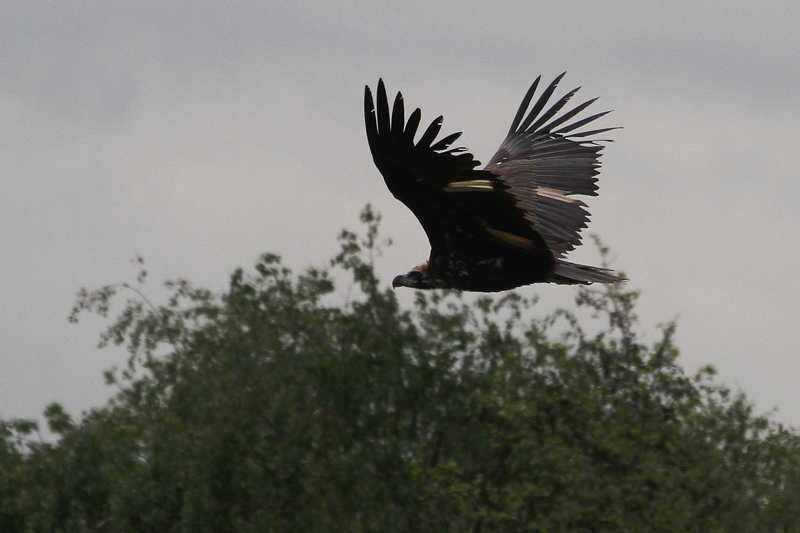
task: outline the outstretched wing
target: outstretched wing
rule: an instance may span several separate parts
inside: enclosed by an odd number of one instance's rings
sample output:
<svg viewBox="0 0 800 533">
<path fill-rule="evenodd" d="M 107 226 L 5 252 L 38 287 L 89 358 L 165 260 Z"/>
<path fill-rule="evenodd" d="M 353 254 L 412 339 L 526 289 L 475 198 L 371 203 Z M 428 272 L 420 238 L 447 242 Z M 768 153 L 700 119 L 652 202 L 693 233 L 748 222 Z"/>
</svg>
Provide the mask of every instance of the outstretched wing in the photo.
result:
<svg viewBox="0 0 800 533">
<path fill-rule="evenodd" d="M 391 110 L 383 81 L 379 80 L 375 102 L 369 87 L 365 87 L 365 115 L 367 136 L 374 161 L 393 195 L 411 209 L 425 230 L 433 249 L 443 253 L 452 248 L 468 246 L 479 249 L 481 255 L 492 255 L 494 247 L 544 247 L 544 241 L 537 235 L 521 210 L 515 207 L 516 198 L 501 179 L 501 175 L 488 170 L 476 170 L 480 163 L 463 147 L 451 148 L 452 144 L 462 133 L 454 133 L 434 142 L 441 129 L 442 119 L 441 115 L 431 123 L 415 144 L 415 139 L 421 118 L 420 109 L 414 110 L 405 122 L 403 96 L 398 92 Z"/>
<path fill-rule="evenodd" d="M 500 181 L 508 187 L 524 217 L 544 239 L 554 256 L 561 257 L 581 243 L 580 231 L 588 224 L 589 216 L 582 201 L 570 197 L 577 194 L 596 196 L 601 140 L 586 138 L 614 129 L 607 128 L 576 132 L 581 128 L 609 112 L 603 112 L 573 121 L 576 116 L 594 102 L 596 98 L 583 103 L 559 116 L 558 114 L 579 88 L 570 91 L 545 110 L 548 102 L 564 74 L 560 74 L 543 92 L 526 116 L 527 111 L 541 78 L 536 79 L 523 99 L 506 138 L 485 169 L 498 176 Z"/>
</svg>

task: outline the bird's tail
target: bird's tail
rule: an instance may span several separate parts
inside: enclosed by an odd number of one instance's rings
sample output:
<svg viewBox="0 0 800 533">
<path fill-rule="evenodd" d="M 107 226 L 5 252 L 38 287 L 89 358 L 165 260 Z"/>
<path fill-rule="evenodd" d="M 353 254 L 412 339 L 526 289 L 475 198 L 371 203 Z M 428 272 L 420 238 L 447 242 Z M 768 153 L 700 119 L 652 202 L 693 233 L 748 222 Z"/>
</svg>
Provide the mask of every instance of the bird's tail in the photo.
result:
<svg viewBox="0 0 800 533">
<path fill-rule="evenodd" d="M 576 264 L 560 260 L 557 260 L 554 272 L 551 281 L 559 284 L 590 284 L 595 282 L 602 283 L 611 283 L 615 282 L 626 281 L 627 279 L 614 274 L 612 270 L 598 267 Z"/>
</svg>

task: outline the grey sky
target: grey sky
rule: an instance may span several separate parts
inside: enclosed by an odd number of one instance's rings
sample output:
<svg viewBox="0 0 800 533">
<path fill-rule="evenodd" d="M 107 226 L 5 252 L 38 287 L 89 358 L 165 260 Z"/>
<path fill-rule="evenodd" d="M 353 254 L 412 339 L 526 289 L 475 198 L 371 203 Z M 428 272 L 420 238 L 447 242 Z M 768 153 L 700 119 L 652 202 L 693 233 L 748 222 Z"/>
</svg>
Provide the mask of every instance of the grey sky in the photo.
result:
<svg viewBox="0 0 800 533">
<path fill-rule="evenodd" d="M 124 353 L 93 349 L 104 322 L 86 317 L 77 327 L 65 322 L 77 289 L 132 279 L 136 269 L 127 262 L 137 252 L 146 258 L 155 296 L 157 280 L 180 277 L 220 290 L 235 266 L 250 266 L 263 251 L 279 252 L 293 269 L 324 262 L 336 249 L 335 236 L 342 227 L 356 228 L 359 208 L 370 201 L 384 216 L 384 233 L 395 241 L 378 265 L 385 282 L 427 258 L 428 242 L 413 216 L 388 193 L 370 158 L 363 130 L 362 87 L 383 77 L 390 92 L 403 90 L 407 107 L 422 107 L 423 121 L 444 114 L 444 132 L 465 131 L 460 143 L 485 162 L 497 148 L 529 83 L 540 73 L 548 80 L 567 70 L 562 89 L 583 86 L 578 98 L 601 97 L 593 109 L 615 109 L 602 124 L 623 126 L 604 153 L 599 197 L 591 200 L 591 232 L 600 234 L 635 287 L 642 290 L 640 317 L 651 332 L 659 322 L 679 317 L 678 341 L 688 371 L 713 362 L 724 382 L 747 393 L 761 412 L 778 406 L 777 420 L 800 425 L 800 246 L 800 5 L 795 2 L 656 3 L 644 2 L 347 2 L 173 2 L 2 2 L 0 22 L 0 352 L 0 417 L 38 417 L 46 403 L 59 399 L 74 413 L 102 403 L 111 391 L 102 384 L 101 370 L 124 362 Z M 547 305 L 571 304 L 573 288 L 541 286 L 523 290 L 541 293 Z M 597 253 L 588 246 L 570 255 L 576 262 L 597 263 Z"/>
</svg>

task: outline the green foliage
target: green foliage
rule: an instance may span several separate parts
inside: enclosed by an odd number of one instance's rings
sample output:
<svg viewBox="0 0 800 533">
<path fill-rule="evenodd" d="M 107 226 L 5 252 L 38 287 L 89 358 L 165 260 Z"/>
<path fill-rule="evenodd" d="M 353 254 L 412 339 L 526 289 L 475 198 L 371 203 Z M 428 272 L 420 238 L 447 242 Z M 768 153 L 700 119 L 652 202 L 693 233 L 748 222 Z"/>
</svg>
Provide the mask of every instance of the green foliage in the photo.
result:
<svg viewBox="0 0 800 533">
<path fill-rule="evenodd" d="M 676 364 L 675 324 L 663 325 L 659 342 L 646 346 L 636 336 L 635 293 L 619 285 L 578 289 L 577 306 L 592 310 L 596 322 L 584 328 L 570 310 L 536 317 L 536 301 L 511 293 L 501 297 L 466 297 L 456 292 L 418 292 L 413 309 L 401 309 L 394 293 L 375 276 L 379 218 L 368 207 L 362 214 L 367 236 L 341 232 L 341 251 L 326 269 L 310 268 L 296 276 L 275 255 L 265 254 L 252 272 L 234 271 L 226 293 L 217 295 L 183 281 L 167 283 L 172 296 L 160 306 L 145 299 L 143 269 L 136 282 L 81 292 L 71 319 L 86 311 L 108 315 L 122 291 L 132 295 L 100 340 L 128 347 L 128 367 L 106 375 L 121 391 L 107 406 L 90 411 L 76 424 L 57 403 L 45 411 L 50 430 L 60 435 L 56 444 L 32 438 L 37 426 L 27 421 L 0 422 L 0 531 L 112 531 L 116 532 L 209 531 L 355 531 L 502 531 L 715 532 L 800 530 L 796 502 L 800 500 L 800 440 L 794 432 L 753 413 L 746 399 L 714 383 L 712 368 L 688 379 Z M 344 297 L 334 289 L 333 273 L 348 273 L 353 280 Z"/>
</svg>

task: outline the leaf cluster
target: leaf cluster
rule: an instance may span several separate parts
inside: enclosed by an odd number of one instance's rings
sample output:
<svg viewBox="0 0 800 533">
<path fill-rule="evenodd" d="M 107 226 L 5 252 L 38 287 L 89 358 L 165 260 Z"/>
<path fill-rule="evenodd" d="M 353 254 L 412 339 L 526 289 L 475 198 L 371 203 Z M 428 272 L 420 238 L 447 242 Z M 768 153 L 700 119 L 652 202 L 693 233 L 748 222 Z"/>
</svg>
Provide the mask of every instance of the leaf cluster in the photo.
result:
<svg viewBox="0 0 800 533">
<path fill-rule="evenodd" d="M 57 442 L 37 440 L 35 423 L 17 420 L 0 422 L 0 531 L 318 531 L 476 531 L 719 532 L 800 530 L 795 504 L 800 498 L 800 440 L 794 432 L 753 413 L 745 397 L 714 383 L 712 368 L 688 378 L 677 363 L 673 322 L 662 327 L 659 341 L 646 345 L 636 336 L 635 293 L 620 285 L 579 289 L 576 305 L 591 310 L 595 320 L 588 329 L 568 309 L 537 317 L 537 301 L 516 295 L 470 298 L 455 292 L 418 292 L 412 309 L 402 309 L 393 291 L 381 284 L 374 271 L 380 218 L 367 207 L 362 213 L 367 235 L 341 232 L 341 251 L 327 268 L 310 268 L 296 275 L 273 254 L 264 255 L 251 273 L 235 270 L 224 293 L 218 295 L 182 280 L 166 284 L 172 296 L 157 306 L 145 298 L 144 270 L 135 284 L 112 285 L 81 293 L 71 319 L 86 311 L 106 315 L 122 294 L 132 294 L 100 340 L 128 347 L 128 367 L 106 374 L 121 390 L 110 402 L 75 421 L 56 403 L 44 413 Z M 336 291 L 335 272 L 352 278 L 345 297 Z"/>
</svg>

